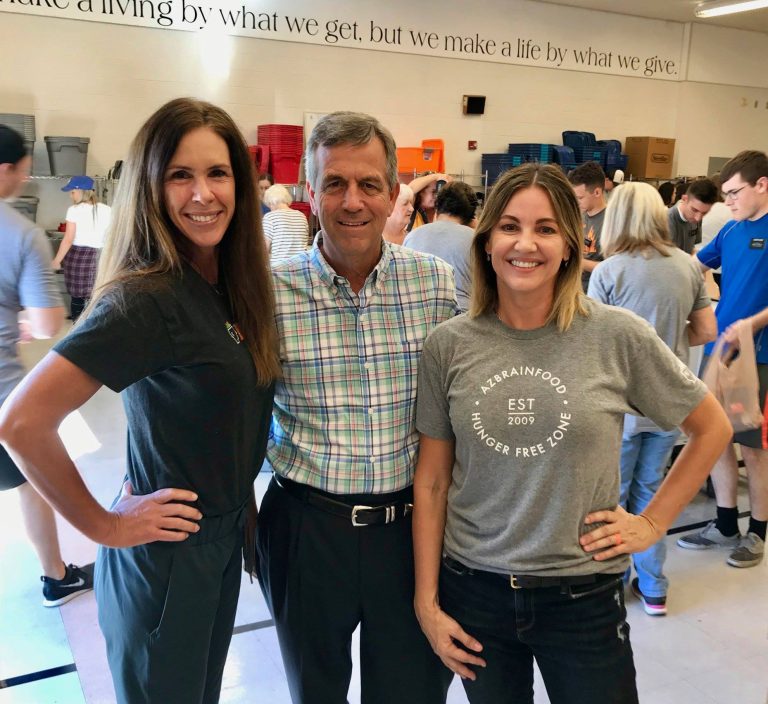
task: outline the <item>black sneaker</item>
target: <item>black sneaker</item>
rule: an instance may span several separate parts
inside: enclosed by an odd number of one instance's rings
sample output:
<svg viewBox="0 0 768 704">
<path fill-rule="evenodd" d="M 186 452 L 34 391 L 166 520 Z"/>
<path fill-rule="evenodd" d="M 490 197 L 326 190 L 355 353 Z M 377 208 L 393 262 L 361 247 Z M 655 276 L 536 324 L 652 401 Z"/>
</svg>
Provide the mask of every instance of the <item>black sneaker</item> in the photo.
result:
<svg viewBox="0 0 768 704">
<path fill-rule="evenodd" d="M 652 616 L 661 616 L 666 615 L 667 611 L 666 606 L 666 596 L 654 597 L 644 595 L 639 588 L 639 578 L 634 578 L 631 583 L 631 590 L 642 602 L 646 613 Z"/>
<path fill-rule="evenodd" d="M 43 588 L 43 606 L 48 607 L 59 606 L 93 589 L 93 579 L 92 572 L 88 570 L 88 566 L 84 569 L 72 564 L 65 565 L 65 576 L 60 580 L 42 576 Z"/>
</svg>

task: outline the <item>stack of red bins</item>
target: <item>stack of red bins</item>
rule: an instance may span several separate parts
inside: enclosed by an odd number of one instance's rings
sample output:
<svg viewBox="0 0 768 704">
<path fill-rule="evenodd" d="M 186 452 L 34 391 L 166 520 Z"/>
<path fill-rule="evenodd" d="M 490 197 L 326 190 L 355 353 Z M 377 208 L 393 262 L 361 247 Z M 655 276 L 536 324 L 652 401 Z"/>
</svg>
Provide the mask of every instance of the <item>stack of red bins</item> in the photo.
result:
<svg viewBox="0 0 768 704">
<path fill-rule="evenodd" d="M 275 124 L 259 125 L 257 131 L 257 144 L 269 147 L 269 171 L 273 177 L 275 183 L 286 184 L 298 184 L 303 146 L 303 126 Z"/>
<path fill-rule="evenodd" d="M 302 212 L 309 221 L 310 218 L 311 211 L 311 207 L 308 202 L 298 201 L 294 200 L 290 206 L 293 209 Z"/>
</svg>

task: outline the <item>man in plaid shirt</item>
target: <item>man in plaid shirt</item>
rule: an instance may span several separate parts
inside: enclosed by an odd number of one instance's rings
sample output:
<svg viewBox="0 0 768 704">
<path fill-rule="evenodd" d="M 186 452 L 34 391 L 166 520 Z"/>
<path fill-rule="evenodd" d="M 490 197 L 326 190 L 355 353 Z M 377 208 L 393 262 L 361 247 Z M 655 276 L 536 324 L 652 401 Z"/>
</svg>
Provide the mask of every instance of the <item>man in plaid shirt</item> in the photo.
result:
<svg viewBox="0 0 768 704">
<path fill-rule="evenodd" d="M 418 625 L 413 610 L 413 561 L 411 531 L 412 482 L 419 439 L 414 426 L 417 366 L 424 339 L 435 326 L 458 313 L 452 271 L 442 260 L 385 242 L 381 234 L 398 195 L 396 150 L 392 136 L 374 117 L 341 111 L 320 119 L 309 138 L 305 159 L 309 199 L 322 227 L 311 249 L 273 267 L 283 377 L 276 390 L 273 433 L 267 453 L 275 474 L 262 504 L 258 542 L 262 587 L 273 615 L 294 704 L 345 704 L 351 676 L 350 640 L 355 629 L 360 625 L 362 700 L 370 704 L 427 704 L 443 702 L 451 676 L 431 650 Z"/>
</svg>

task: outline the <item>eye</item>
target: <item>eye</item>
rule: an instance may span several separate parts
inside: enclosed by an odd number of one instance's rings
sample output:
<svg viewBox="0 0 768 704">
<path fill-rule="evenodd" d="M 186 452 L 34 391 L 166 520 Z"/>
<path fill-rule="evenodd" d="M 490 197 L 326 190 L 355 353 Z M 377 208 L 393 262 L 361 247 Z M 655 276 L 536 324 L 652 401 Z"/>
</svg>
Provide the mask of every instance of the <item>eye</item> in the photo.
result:
<svg viewBox="0 0 768 704">
<path fill-rule="evenodd" d="M 508 222 L 498 226 L 498 228 L 501 232 L 506 233 L 513 233 L 518 231 L 519 227 L 517 223 Z"/>
<path fill-rule="evenodd" d="M 558 230 L 556 228 L 549 226 L 540 226 L 538 231 L 542 234 L 547 235 L 553 235 L 558 234 Z"/>
<path fill-rule="evenodd" d="M 190 172 L 184 169 L 174 169 L 169 172 L 167 176 L 167 180 L 172 181 L 178 181 L 187 179 L 191 178 Z"/>
<path fill-rule="evenodd" d="M 322 189 L 324 192 L 335 191 L 341 188 L 343 183 L 338 179 L 334 179 L 327 181 L 323 184 Z"/>
<path fill-rule="evenodd" d="M 379 191 L 380 187 L 378 183 L 372 182 L 363 182 L 361 186 L 363 190 L 369 193 L 375 193 Z"/>
<path fill-rule="evenodd" d="M 210 177 L 215 178 L 226 178 L 230 177 L 230 173 L 227 169 L 218 167 L 213 169 L 209 172 Z"/>
</svg>

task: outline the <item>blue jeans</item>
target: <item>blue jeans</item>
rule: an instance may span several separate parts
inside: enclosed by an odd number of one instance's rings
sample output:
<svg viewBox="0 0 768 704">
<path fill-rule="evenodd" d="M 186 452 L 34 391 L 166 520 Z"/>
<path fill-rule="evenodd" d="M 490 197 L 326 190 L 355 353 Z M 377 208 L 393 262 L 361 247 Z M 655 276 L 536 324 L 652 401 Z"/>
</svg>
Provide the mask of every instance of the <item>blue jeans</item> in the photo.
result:
<svg viewBox="0 0 768 704">
<path fill-rule="evenodd" d="M 476 667 L 477 680 L 462 680 L 470 704 L 533 704 L 533 663 L 534 657 L 541 672 L 551 704 L 638 704 L 635 680 L 635 671 L 624 602 L 621 575 L 601 575 L 596 583 L 576 586 L 512 590 L 509 580 L 497 575 L 449 566 L 444 561 L 440 573 L 440 607 L 484 646 L 480 656 L 486 660 L 486 668 Z"/>
<path fill-rule="evenodd" d="M 621 459 L 621 479 L 620 502 L 630 513 L 639 514 L 645 509 L 662 483 L 664 472 L 672 450 L 679 435 L 678 429 L 668 432 L 642 432 L 631 435 L 624 435 L 622 440 Z M 667 596 L 668 580 L 663 573 L 663 567 L 666 555 L 666 540 L 662 539 L 645 551 L 633 555 L 633 561 L 638 577 L 640 590 L 645 596 L 658 597 Z"/>
</svg>

